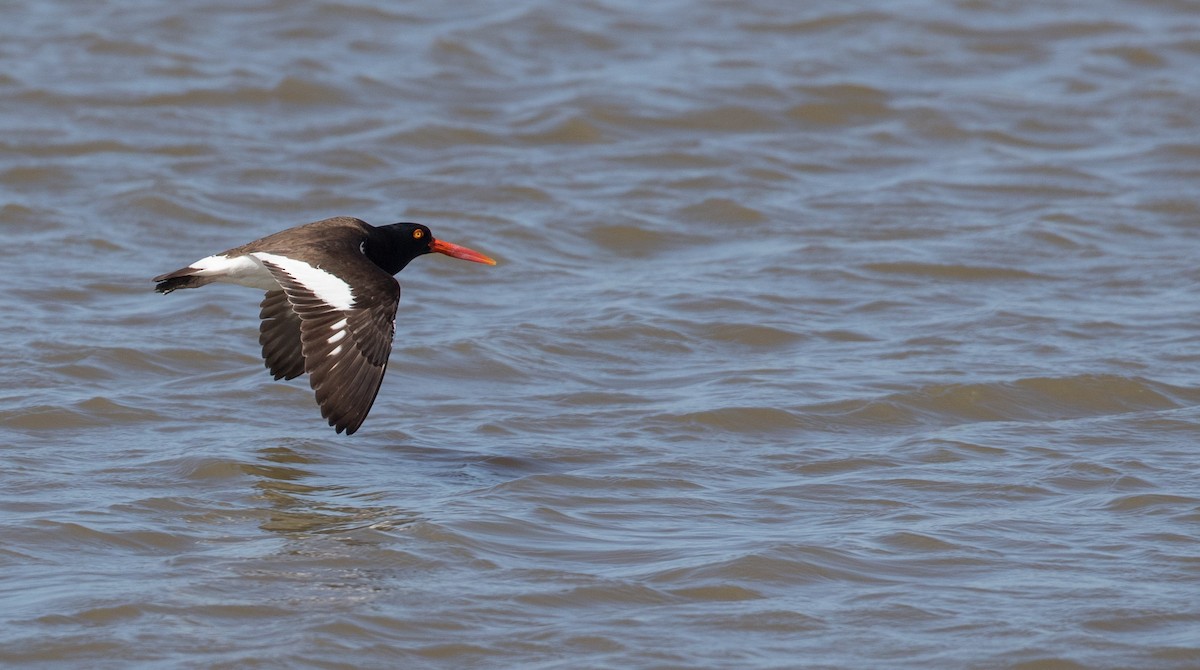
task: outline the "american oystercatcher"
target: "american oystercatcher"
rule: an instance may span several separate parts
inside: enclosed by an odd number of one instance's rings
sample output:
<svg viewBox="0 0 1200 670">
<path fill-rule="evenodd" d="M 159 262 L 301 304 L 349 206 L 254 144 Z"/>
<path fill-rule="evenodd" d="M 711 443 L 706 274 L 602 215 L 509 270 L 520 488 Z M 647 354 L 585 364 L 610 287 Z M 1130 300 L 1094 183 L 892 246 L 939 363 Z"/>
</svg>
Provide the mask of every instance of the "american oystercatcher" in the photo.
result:
<svg viewBox="0 0 1200 670">
<path fill-rule="evenodd" d="M 363 424 L 381 385 L 393 339 L 400 287 L 394 276 L 419 255 L 435 252 L 470 261 L 495 265 L 494 259 L 475 251 L 434 238 L 426 226 L 416 223 L 399 223 L 377 227 L 353 217 L 335 217 L 288 229 L 238 247 L 199 260 L 182 269 L 155 277 L 156 291 L 164 294 L 180 288 L 197 288 L 213 282 L 226 282 L 267 290 L 261 305 L 260 342 L 266 366 L 276 379 L 292 379 L 307 372 L 323 417 L 340 433 L 352 434 Z"/>
</svg>

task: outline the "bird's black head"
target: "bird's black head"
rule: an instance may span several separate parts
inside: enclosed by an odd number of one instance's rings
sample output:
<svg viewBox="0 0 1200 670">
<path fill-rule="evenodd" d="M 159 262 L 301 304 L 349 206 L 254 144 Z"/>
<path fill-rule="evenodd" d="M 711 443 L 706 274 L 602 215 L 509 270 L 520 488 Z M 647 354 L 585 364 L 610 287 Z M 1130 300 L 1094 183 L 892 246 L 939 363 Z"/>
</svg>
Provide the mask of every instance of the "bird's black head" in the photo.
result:
<svg viewBox="0 0 1200 670">
<path fill-rule="evenodd" d="M 372 236 L 364 244 L 363 251 L 369 258 L 386 271 L 395 275 L 417 256 L 435 252 L 440 253 L 464 260 L 495 265 L 495 261 L 484 254 L 450 243 L 435 239 L 427 226 L 418 223 L 404 222 L 380 227 L 375 229 Z"/>
</svg>

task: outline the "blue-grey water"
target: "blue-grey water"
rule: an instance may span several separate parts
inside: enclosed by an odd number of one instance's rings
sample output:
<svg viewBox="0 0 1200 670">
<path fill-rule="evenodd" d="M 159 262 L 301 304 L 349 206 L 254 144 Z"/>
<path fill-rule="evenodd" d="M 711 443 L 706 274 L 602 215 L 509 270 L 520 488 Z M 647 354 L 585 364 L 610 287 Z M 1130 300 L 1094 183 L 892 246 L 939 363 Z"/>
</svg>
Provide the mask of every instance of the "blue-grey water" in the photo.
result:
<svg viewBox="0 0 1200 670">
<path fill-rule="evenodd" d="M 496 2 L 39 0 L 0 7 L 0 309 L 0 665 L 105 668 L 1198 668 L 1200 654 L 1200 6 L 1189 0 L 798 2 L 783 0 Z M 305 381 L 272 382 L 258 355 L 258 291 L 228 285 L 154 295 L 150 277 L 277 230 L 334 215 L 427 223 L 438 236 L 497 257 L 495 268 L 426 256 L 407 268 L 391 367 L 371 416 L 356 436 L 336 435 L 321 418 Z"/>
</svg>

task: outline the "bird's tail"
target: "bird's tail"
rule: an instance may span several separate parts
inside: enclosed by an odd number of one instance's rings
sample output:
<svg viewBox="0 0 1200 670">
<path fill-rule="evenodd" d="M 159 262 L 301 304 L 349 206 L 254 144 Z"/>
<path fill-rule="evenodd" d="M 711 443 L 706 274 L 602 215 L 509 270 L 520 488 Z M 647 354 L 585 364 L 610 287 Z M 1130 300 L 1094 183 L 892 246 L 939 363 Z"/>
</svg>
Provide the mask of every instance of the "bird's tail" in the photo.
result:
<svg viewBox="0 0 1200 670">
<path fill-rule="evenodd" d="M 154 287 L 157 292 L 165 294 L 177 289 L 196 288 L 212 282 L 216 279 L 210 276 L 199 276 L 195 274 L 197 270 L 191 267 L 186 267 L 174 272 L 158 276 L 152 280 L 158 284 Z"/>
</svg>

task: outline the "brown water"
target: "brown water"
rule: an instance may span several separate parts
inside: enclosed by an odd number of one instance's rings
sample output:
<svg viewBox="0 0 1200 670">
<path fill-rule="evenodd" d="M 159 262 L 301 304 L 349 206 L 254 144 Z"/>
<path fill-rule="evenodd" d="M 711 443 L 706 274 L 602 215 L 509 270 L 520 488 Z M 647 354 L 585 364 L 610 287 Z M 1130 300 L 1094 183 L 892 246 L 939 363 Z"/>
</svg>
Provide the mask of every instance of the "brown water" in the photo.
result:
<svg viewBox="0 0 1200 670">
<path fill-rule="evenodd" d="M 1200 5 L 1190 1 L 958 2 L 354 2 L 38 2 L 0 9 L 0 221 L 4 227 L 0 399 L 0 665 L 125 667 L 768 668 L 1200 668 L 1200 342 Z M 380 223 L 411 219 L 500 260 L 494 268 L 430 257 L 408 267 L 390 373 L 366 426 L 350 439 L 325 426 L 303 381 L 272 382 L 257 356 L 257 292 L 232 286 L 155 296 L 148 278 L 275 230 L 341 213 Z"/>
</svg>

